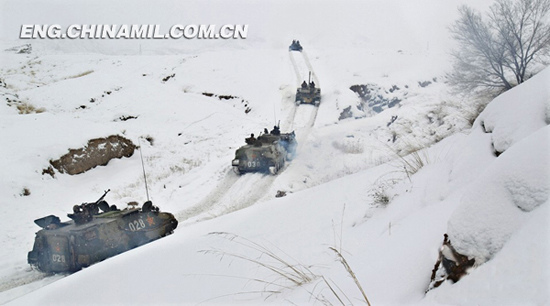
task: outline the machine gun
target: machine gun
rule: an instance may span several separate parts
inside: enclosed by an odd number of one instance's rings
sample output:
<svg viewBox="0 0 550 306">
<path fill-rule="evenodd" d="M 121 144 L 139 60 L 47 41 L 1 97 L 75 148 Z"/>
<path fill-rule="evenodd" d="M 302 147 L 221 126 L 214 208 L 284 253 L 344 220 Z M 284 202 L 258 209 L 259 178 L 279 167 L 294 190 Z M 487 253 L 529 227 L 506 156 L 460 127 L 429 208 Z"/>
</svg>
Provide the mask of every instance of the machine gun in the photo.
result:
<svg viewBox="0 0 550 306">
<path fill-rule="evenodd" d="M 97 208 L 99 208 L 103 211 L 106 212 L 111 210 L 109 205 L 104 199 L 108 192 L 110 192 L 110 189 L 109 189 L 104 192 L 104 194 L 94 203 L 89 204 L 85 204 L 86 206 L 88 205 L 92 206 L 94 211 L 97 211 Z"/>
<path fill-rule="evenodd" d="M 109 191 L 110 193 L 110 189 L 109 189 L 105 191 L 104 194 L 93 204 L 99 204 L 102 200 L 103 202 L 104 197 L 106 196 Z"/>
<path fill-rule="evenodd" d="M 69 217 L 73 219 L 79 223 L 84 223 L 90 221 L 93 215 L 99 214 L 99 208 L 104 212 L 110 211 L 111 209 L 108 203 L 104 199 L 107 194 L 111 189 L 107 189 L 104 193 L 98 200 L 92 203 L 83 203 L 79 206 L 74 205 L 73 210 L 73 214 L 68 214 Z"/>
</svg>

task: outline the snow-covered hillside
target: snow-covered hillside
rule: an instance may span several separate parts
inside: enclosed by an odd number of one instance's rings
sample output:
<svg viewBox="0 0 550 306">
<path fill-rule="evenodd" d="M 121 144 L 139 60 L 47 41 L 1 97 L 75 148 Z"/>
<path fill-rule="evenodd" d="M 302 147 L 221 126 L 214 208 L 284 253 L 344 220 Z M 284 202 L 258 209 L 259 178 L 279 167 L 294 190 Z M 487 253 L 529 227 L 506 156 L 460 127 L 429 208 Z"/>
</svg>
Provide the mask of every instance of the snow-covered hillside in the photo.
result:
<svg viewBox="0 0 550 306">
<path fill-rule="evenodd" d="M 0 302 L 16 305 L 53 304 L 307 304 L 340 303 L 329 287 L 334 288 L 345 304 L 362 304 L 362 295 L 333 250 L 343 254 L 373 305 L 403 304 L 444 305 L 508 305 L 549 303 L 549 174 L 550 72 L 548 68 L 522 85 L 494 99 L 469 129 L 473 104 L 449 93 L 443 75 L 449 65 L 449 50 L 453 45 L 446 28 L 457 16 L 456 6 L 466 3 L 483 10 L 491 1 L 370 1 L 345 3 L 298 1 L 197 1 L 153 3 L 146 1 L 97 2 L 92 3 L 3 1 L 0 37 L 0 136 L 4 142 L 0 149 L 0 193 L 1 233 Z M 129 201 L 145 202 L 146 198 L 140 155 L 115 160 L 79 175 L 43 174 L 43 169 L 70 149 L 84 146 L 89 139 L 119 134 L 141 145 L 151 199 L 164 211 L 174 212 L 180 223 L 174 234 L 71 274 L 48 276 L 31 269 L 26 260 L 38 228 L 32 220 L 54 213 L 65 220 L 73 205 L 96 200 L 107 188 L 112 190 L 105 200 L 122 207 Z M 43 24 L 159 24 L 166 27 L 177 23 L 249 24 L 249 38 L 238 40 L 16 40 L 21 23 Z M 252 174 L 237 176 L 230 167 L 235 151 L 250 133 L 258 133 L 279 123 L 283 132 L 295 130 L 298 141 L 297 157 L 276 176 Z M 459 252 L 477 260 L 474 269 L 457 284 L 446 283 L 426 293 L 445 232 Z M 297 74 L 287 48 L 293 39 L 300 39 L 323 93 L 320 107 L 294 104 Z M 361 100 L 349 87 L 374 83 L 382 96 L 401 100 L 396 106 L 380 112 L 357 108 Z M 27 42 L 33 46 L 29 55 L 13 51 Z M 350 106 L 351 118 L 339 120 L 342 112 Z M 282 275 L 261 265 L 282 269 Z M 400 157 L 419 148 L 427 148 L 408 156 Z M 303 272 L 299 277 L 290 265 Z"/>
</svg>

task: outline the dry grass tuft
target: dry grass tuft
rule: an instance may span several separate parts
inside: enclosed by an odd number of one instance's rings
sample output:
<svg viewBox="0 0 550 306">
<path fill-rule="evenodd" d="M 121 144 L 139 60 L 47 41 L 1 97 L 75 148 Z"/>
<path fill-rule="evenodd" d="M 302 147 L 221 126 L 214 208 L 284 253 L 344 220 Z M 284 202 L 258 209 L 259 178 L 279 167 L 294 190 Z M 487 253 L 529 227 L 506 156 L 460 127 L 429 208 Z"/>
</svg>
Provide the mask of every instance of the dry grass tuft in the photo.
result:
<svg viewBox="0 0 550 306">
<path fill-rule="evenodd" d="M 23 102 L 18 104 L 17 104 L 16 108 L 17 107 L 19 114 L 27 114 L 38 113 L 42 113 L 46 110 L 43 108 L 37 108 L 30 104 L 25 102 Z"/>
<path fill-rule="evenodd" d="M 342 264 L 348 273 L 354 281 L 357 287 L 361 293 L 365 302 L 369 306 L 371 305 L 365 292 L 351 267 L 349 265 L 345 258 L 341 253 L 340 251 L 333 247 L 329 247 L 329 249 L 333 251 L 337 256 L 338 259 Z M 329 287 L 331 291 L 335 296 L 342 304 L 342 306 L 346 304 L 342 302 L 342 298 L 340 296 L 328 282 L 327 280 L 323 278 L 325 282 Z M 343 292 L 340 290 L 339 288 L 340 292 Z"/>
<path fill-rule="evenodd" d="M 225 232 L 214 232 L 209 234 L 218 236 L 242 246 L 247 250 L 247 255 L 229 252 L 217 249 L 199 251 L 205 254 L 215 254 L 222 258 L 227 256 L 249 262 L 275 273 L 283 280 L 289 281 L 293 286 L 301 286 L 311 282 L 318 277 L 306 266 L 297 262 L 287 254 L 283 253 L 286 259 L 260 244 L 238 235 Z M 284 288 L 290 287 L 278 281 L 267 281 L 255 279 L 253 280 L 259 282 Z"/>
</svg>

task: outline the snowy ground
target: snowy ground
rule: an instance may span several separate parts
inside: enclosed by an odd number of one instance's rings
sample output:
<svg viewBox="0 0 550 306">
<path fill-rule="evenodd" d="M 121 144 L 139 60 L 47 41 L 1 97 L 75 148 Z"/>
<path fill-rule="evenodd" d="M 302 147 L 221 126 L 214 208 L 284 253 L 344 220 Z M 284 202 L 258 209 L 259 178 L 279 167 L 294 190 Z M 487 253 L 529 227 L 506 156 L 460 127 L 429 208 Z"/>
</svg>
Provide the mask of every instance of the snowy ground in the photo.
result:
<svg viewBox="0 0 550 306">
<path fill-rule="evenodd" d="M 0 170 L 0 196 L 1 230 L 0 303 L 19 305 L 50 304 L 307 304 L 340 303 L 328 287 L 334 286 L 346 304 L 361 304 L 362 296 L 330 246 L 343 253 L 373 305 L 415 304 L 430 305 L 543 305 L 549 303 L 549 176 L 550 70 L 546 69 L 527 83 L 495 99 L 469 129 L 470 102 L 451 95 L 443 81 L 452 45 L 446 27 L 456 16 L 456 7 L 463 2 L 483 9 L 490 1 L 364 1 L 337 5 L 333 2 L 269 1 L 261 4 L 243 0 L 229 4 L 223 1 L 174 3 L 158 6 L 145 2 L 105 2 L 81 7 L 61 1 L 52 4 L 12 1 L 0 1 L 3 13 L 0 47 L 0 95 L 17 103 L 0 103 Z M 152 201 L 163 210 L 174 213 L 180 222 L 174 234 L 69 275 L 46 276 L 30 268 L 25 260 L 38 227 L 31 221 L 52 213 L 65 218 L 73 205 L 96 200 L 107 188 L 112 190 L 105 200 L 120 206 L 129 201 L 146 199 L 139 153 L 76 176 L 56 173 L 55 178 L 41 173 L 50 161 L 92 139 L 117 133 L 141 144 Z M 246 40 L 210 41 L 14 40 L 21 23 L 146 23 L 170 25 L 190 20 L 197 23 L 249 23 L 249 36 Z M 279 122 L 283 132 L 295 130 L 299 144 L 296 158 L 277 176 L 257 174 L 236 175 L 229 166 L 236 150 L 250 133 L 257 133 Z M 424 294 L 445 232 L 460 251 L 477 260 L 479 266 L 457 284 L 447 284 Z M 355 110 L 358 119 L 337 120 L 342 110 L 359 102 L 350 85 L 373 83 L 388 89 L 396 84 L 405 94 L 400 106 L 379 113 Z M 295 71 L 287 48 L 291 41 L 299 38 L 323 92 L 320 108 L 294 104 L 294 93 L 306 66 L 299 63 L 300 74 Z M 250 260 L 278 267 L 281 263 L 268 258 L 269 251 L 305 271 L 310 280 L 298 285 Z M 397 154 L 425 147 L 418 155 L 425 165 L 416 173 Z M 14 105 L 25 103 L 42 110 L 38 113 L 20 114 Z M 7 49 L 31 42 L 32 54 L 17 54 Z M 381 194 L 392 199 L 387 205 L 380 203 Z M 277 191 L 286 191 L 287 197 L 275 198 Z M 215 95 L 232 95 L 234 99 L 219 99 Z M 427 87 L 418 86 L 423 81 L 433 82 Z M 266 249 L 252 249 L 254 242 Z"/>
</svg>

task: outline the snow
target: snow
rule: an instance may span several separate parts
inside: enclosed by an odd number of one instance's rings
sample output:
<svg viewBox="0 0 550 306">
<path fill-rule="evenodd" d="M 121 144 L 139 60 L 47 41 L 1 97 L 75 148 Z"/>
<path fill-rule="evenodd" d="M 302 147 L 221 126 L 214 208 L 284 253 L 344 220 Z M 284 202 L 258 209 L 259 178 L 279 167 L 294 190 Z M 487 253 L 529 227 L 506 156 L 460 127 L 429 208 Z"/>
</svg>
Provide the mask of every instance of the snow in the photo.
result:
<svg viewBox="0 0 550 306">
<path fill-rule="evenodd" d="M 328 285 L 332 286 L 347 304 L 361 304 L 363 296 L 331 247 L 343 255 L 373 305 L 417 304 L 422 305 L 540 305 L 549 304 L 549 175 L 550 71 L 548 67 L 527 82 L 495 98 L 470 127 L 467 116 L 475 102 L 452 95 L 442 77 L 450 66 L 449 50 L 454 46 L 446 27 L 457 17 L 457 6 L 464 3 L 483 10 L 492 2 L 467 0 L 371 1 L 338 3 L 330 1 L 203 1 L 119 2 L 70 3 L 63 0 L 46 3 L 3 0 L 0 36 L 0 96 L 43 109 L 39 113 L 19 114 L 15 106 L 0 102 L 0 165 L 1 261 L 0 270 L 0 305 L 99 304 L 339 304 Z M 140 154 L 118 159 L 79 175 L 42 174 L 48 163 L 93 138 L 118 134 L 140 144 L 151 198 L 163 211 L 173 212 L 181 223 L 172 235 L 98 263 L 73 274 L 48 276 L 31 269 L 25 259 L 38 229 L 33 220 L 53 213 L 65 221 L 72 205 L 96 200 L 106 189 L 111 189 L 105 200 L 122 208 L 128 201 L 146 201 Z M 21 23 L 158 24 L 166 28 L 176 23 L 249 23 L 249 38 L 237 40 L 16 40 Z M 229 164 L 249 133 L 259 133 L 279 122 L 283 132 L 295 130 L 298 141 L 297 156 L 276 176 L 260 174 L 235 175 Z M 458 251 L 476 259 L 476 266 L 456 284 L 446 283 L 425 294 L 445 232 Z M 360 102 L 349 86 L 372 83 L 386 90 L 396 84 L 401 103 L 380 113 L 352 108 L 353 118 L 338 121 L 341 111 Z M 294 104 L 294 92 L 308 70 L 307 58 L 323 91 L 320 107 Z M 283 269 L 283 275 L 296 276 L 289 266 L 296 267 L 312 279 L 299 285 L 260 264 Z M 287 47 L 293 39 L 299 39 L 308 58 L 292 52 L 299 74 L 292 64 Z M 31 42 L 32 54 L 17 54 L 7 49 Z M 286 191 L 286 197 L 276 198 L 277 191 Z"/>
<path fill-rule="evenodd" d="M 528 137 L 502 154 L 472 185 L 461 200 L 461 204 L 454 213 L 449 222 L 449 236 L 458 251 L 476 259 L 479 264 L 485 262 L 501 249 L 512 234 L 525 223 L 530 213 L 547 201 L 550 190 L 550 183 L 548 157 L 550 153 L 548 145 L 549 129 L 546 127 Z"/>
<path fill-rule="evenodd" d="M 477 120 L 479 124 L 483 124 L 485 130 L 491 134 L 493 145 L 498 152 L 504 152 L 516 142 L 524 138 L 533 132 L 547 125 L 550 121 L 549 105 L 550 95 L 550 89 L 546 86 L 534 86 L 538 83 L 534 82 L 525 84 L 521 89 L 507 92 L 494 100 L 488 108 L 486 114 L 481 115 Z M 539 79 L 541 83 L 548 83 L 550 79 L 550 73 L 546 71 L 535 76 L 534 78 Z M 514 112 L 505 111 L 510 108 L 515 108 Z"/>
</svg>

